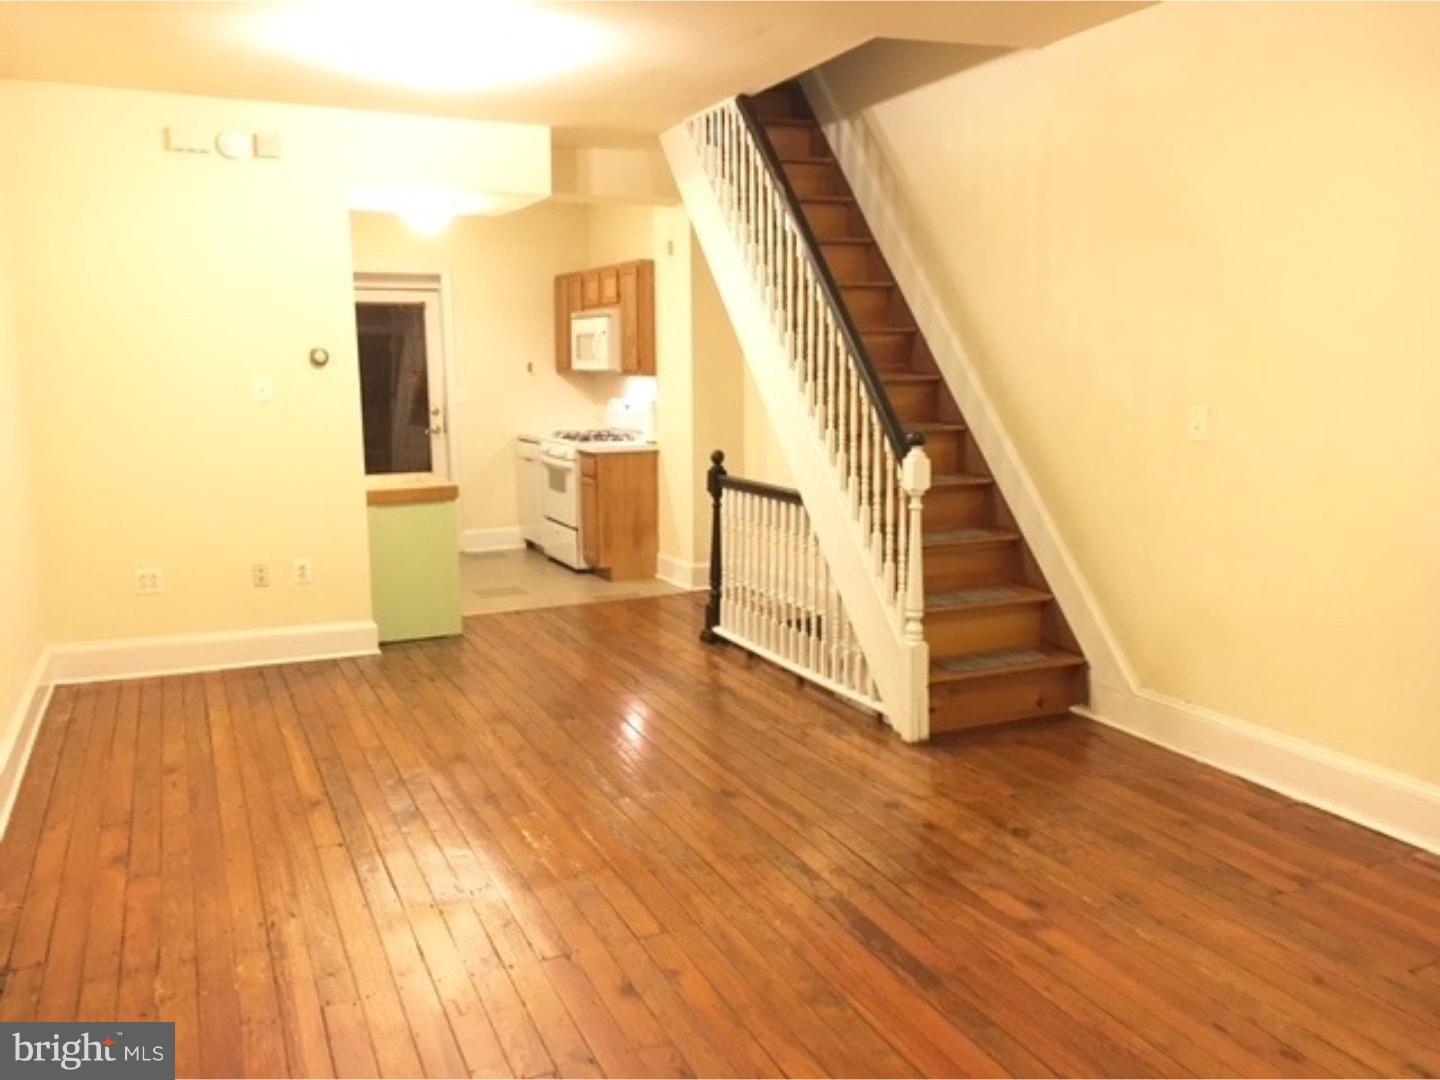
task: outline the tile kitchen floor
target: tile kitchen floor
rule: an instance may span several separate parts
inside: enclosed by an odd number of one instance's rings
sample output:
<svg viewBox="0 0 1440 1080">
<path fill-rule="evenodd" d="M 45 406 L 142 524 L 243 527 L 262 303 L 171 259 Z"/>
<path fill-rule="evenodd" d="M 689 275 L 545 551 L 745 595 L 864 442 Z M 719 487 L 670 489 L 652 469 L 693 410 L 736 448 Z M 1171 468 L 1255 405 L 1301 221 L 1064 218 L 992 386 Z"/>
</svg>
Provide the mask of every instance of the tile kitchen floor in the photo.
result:
<svg viewBox="0 0 1440 1080">
<path fill-rule="evenodd" d="M 467 616 L 672 594 L 683 591 L 658 579 L 619 582 L 610 582 L 593 573 L 577 573 L 548 559 L 537 551 L 527 550 L 461 555 L 462 613 Z"/>
</svg>

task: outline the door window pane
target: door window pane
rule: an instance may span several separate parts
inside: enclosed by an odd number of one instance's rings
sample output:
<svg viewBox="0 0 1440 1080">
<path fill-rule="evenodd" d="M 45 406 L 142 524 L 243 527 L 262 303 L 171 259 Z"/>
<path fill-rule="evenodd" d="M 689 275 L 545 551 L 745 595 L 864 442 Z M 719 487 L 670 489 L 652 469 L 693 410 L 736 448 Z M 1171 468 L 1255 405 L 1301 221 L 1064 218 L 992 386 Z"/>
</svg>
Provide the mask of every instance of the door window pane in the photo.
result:
<svg viewBox="0 0 1440 1080">
<path fill-rule="evenodd" d="M 366 303 L 356 304 L 361 385 L 365 465 L 367 474 L 424 473 L 432 471 L 429 394 L 424 305 L 416 303 Z"/>
</svg>

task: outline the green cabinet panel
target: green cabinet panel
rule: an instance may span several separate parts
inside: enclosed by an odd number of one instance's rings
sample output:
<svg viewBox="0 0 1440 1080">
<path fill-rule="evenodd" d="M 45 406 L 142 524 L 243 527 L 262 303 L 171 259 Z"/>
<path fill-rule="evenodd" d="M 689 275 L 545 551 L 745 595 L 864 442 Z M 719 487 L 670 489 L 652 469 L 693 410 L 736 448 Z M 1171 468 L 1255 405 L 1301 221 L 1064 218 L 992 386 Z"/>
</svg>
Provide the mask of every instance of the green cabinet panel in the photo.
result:
<svg viewBox="0 0 1440 1080">
<path fill-rule="evenodd" d="M 457 509 L 455 501 L 368 506 L 373 606 L 381 643 L 458 635 L 462 631 Z"/>
</svg>

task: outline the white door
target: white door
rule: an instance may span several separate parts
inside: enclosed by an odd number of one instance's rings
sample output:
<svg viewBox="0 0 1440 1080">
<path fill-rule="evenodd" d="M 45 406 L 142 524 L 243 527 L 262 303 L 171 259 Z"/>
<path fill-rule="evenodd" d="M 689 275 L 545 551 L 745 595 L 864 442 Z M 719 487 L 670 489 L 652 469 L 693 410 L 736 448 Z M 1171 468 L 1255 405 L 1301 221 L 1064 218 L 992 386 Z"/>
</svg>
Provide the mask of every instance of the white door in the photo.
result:
<svg viewBox="0 0 1440 1080">
<path fill-rule="evenodd" d="M 356 317 L 360 366 L 365 463 L 367 475 L 451 479 L 449 417 L 439 287 L 408 284 L 404 287 L 356 279 Z"/>
</svg>

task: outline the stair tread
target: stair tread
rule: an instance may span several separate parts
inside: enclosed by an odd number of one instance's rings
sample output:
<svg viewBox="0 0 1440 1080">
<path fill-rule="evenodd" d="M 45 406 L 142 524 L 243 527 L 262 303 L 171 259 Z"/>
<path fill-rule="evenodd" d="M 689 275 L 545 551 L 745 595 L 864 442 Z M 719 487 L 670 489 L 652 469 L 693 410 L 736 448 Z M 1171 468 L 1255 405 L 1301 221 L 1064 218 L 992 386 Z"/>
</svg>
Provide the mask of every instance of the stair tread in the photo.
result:
<svg viewBox="0 0 1440 1080">
<path fill-rule="evenodd" d="M 909 383 L 924 382 L 938 382 L 942 376 L 936 373 L 930 373 L 903 371 L 888 371 L 880 373 L 881 380 L 885 382 Z"/>
<path fill-rule="evenodd" d="M 851 203 L 855 201 L 853 196 L 844 194 L 798 194 L 799 203 Z"/>
<path fill-rule="evenodd" d="M 926 547 L 956 544 L 972 544 L 1017 541 L 1020 537 L 1019 533 L 1011 530 L 983 527 L 929 531 L 923 534 L 923 542 Z"/>
<path fill-rule="evenodd" d="M 863 326 L 857 327 L 862 335 L 910 334 L 912 335 L 918 332 L 916 326 L 896 325 L 880 325 L 878 326 Z"/>
<path fill-rule="evenodd" d="M 947 487 L 986 486 L 993 485 L 994 481 L 992 477 L 971 473 L 946 473 L 933 475 L 931 483 L 931 490 L 941 487 Z"/>
<path fill-rule="evenodd" d="M 985 607 L 1008 606 L 1018 604 L 1037 604 L 1047 602 L 1054 597 L 1047 591 L 1017 584 L 1004 584 L 981 585 L 930 593 L 925 596 L 925 610 L 967 610 Z"/>
<path fill-rule="evenodd" d="M 888 279 L 858 279 L 860 280 L 843 281 L 839 282 L 842 291 L 852 289 L 895 289 L 895 281 Z"/>
<path fill-rule="evenodd" d="M 767 116 L 758 118 L 762 126 L 777 126 L 800 127 L 818 128 L 818 121 L 812 118 L 796 117 Z"/>
<path fill-rule="evenodd" d="M 876 241 L 870 237 L 852 237 L 832 237 L 819 239 L 819 243 L 822 248 L 828 245 L 861 245 L 876 246 Z"/>
<path fill-rule="evenodd" d="M 835 159 L 829 155 L 818 155 L 814 154 L 806 155 L 780 153 L 777 159 L 784 164 L 817 164 L 822 165 L 835 164 Z"/>
<path fill-rule="evenodd" d="M 964 432 L 966 428 L 965 424 L 940 421 L 922 420 L 909 423 L 909 427 L 915 430 L 925 432 Z"/>
<path fill-rule="evenodd" d="M 929 678 L 930 684 L 959 682 L 1003 674 L 1082 666 L 1087 662 L 1081 655 L 1050 646 L 1042 646 L 1037 648 L 1014 648 L 960 655 L 939 660 L 931 664 Z"/>
</svg>

